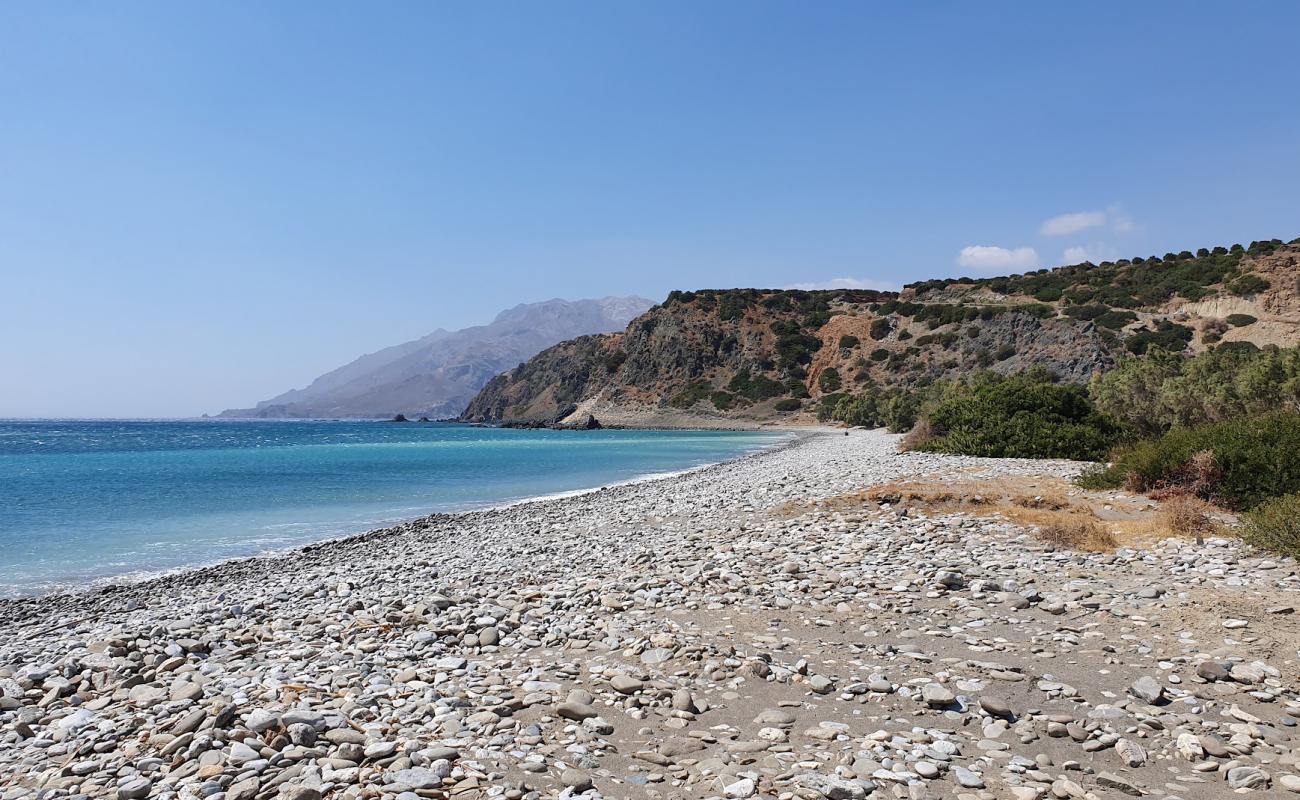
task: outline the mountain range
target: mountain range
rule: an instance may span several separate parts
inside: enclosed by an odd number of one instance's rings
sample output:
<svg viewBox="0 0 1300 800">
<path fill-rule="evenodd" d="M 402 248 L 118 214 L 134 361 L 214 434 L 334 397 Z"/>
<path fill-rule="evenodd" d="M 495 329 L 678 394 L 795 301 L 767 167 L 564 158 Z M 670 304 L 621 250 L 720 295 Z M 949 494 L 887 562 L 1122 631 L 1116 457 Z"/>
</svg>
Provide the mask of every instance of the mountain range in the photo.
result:
<svg viewBox="0 0 1300 800">
<path fill-rule="evenodd" d="M 654 302 L 640 297 L 606 297 L 571 301 L 559 299 L 520 305 L 501 312 L 491 323 L 452 331 L 438 329 L 424 337 L 362 356 L 318 378 L 304 388 L 291 390 L 246 409 L 227 409 L 218 416 L 226 418 L 390 418 L 398 414 L 436 418 L 457 416 L 491 378 L 525 361 L 547 347 L 572 338 L 624 329 L 629 321 L 648 309 Z"/>
</svg>

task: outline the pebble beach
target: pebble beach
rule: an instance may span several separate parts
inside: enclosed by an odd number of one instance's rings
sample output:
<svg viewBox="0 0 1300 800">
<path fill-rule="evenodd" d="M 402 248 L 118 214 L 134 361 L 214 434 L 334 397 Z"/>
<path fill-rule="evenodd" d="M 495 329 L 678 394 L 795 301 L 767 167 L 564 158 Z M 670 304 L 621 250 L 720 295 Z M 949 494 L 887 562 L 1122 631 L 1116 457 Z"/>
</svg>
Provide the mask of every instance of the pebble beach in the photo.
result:
<svg viewBox="0 0 1300 800">
<path fill-rule="evenodd" d="M 1013 522 L 877 502 L 823 503 L 885 482 L 917 476 L 1073 477 L 1082 464 L 898 453 L 896 435 L 858 430 L 804 432 L 789 444 L 731 462 L 661 479 L 473 513 L 433 516 L 351 538 L 88 592 L 0 602 L 0 800 L 59 798 L 262 800 L 473 798 L 959 798 L 965 800 L 1140 797 L 1196 799 L 1300 792 L 1299 566 L 1227 538 L 1169 539 L 1099 554 L 1052 548 Z"/>
</svg>

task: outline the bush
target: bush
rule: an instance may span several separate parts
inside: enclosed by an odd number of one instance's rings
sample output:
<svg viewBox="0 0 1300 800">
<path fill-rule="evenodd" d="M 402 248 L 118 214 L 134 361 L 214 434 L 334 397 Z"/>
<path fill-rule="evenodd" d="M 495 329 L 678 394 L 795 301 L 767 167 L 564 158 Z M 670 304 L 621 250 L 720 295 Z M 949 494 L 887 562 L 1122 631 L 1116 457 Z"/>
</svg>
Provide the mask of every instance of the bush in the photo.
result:
<svg viewBox="0 0 1300 800">
<path fill-rule="evenodd" d="M 1165 527 L 1176 536 L 1201 538 L 1214 533 L 1217 527 L 1209 515 L 1212 507 L 1205 500 L 1189 495 L 1175 495 L 1164 502 L 1160 510 L 1160 515 Z"/>
<path fill-rule="evenodd" d="M 1053 547 L 1100 552 L 1111 550 L 1118 546 L 1118 542 L 1111 531 L 1094 520 L 1065 520 L 1048 524 L 1039 528 L 1037 534 L 1038 538 Z"/>
<path fill-rule="evenodd" d="M 841 393 L 830 394 L 823 395 L 820 399 L 817 411 L 817 419 L 820 421 L 828 421 L 834 418 L 835 411 L 841 401 L 849 396 Z"/>
<path fill-rule="evenodd" d="M 627 355 L 624 351 L 618 350 L 607 356 L 604 361 L 604 365 L 607 371 L 611 373 L 616 372 L 627 359 Z"/>
<path fill-rule="evenodd" d="M 1262 416 L 1208 425 L 1176 428 L 1163 436 L 1122 448 L 1112 455 L 1113 464 L 1104 471 L 1087 477 L 1084 486 L 1112 486 L 1122 483 L 1134 491 L 1190 494 L 1232 509 L 1248 510 L 1271 498 L 1300 491 L 1300 412 L 1278 412 Z"/>
<path fill-rule="evenodd" d="M 775 403 L 775 409 L 780 412 L 788 412 L 795 411 L 801 408 L 802 404 L 801 400 L 794 398 L 786 398 Z"/>
<path fill-rule="evenodd" d="M 1300 494 L 1293 493 L 1262 502 L 1244 516 L 1243 539 L 1251 545 L 1300 559 Z"/>
<path fill-rule="evenodd" d="M 1229 325 L 1225 320 L 1217 319 L 1207 319 L 1202 321 L 1199 326 L 1202 333 L 1202 341 L 1208 344 L 1211 344 L 1219 341 L 1224 333 L 1228 330 Z"/>
<path fill-rule="evenodd" d="M 1125 343 L 1126 348 L 1131 352 L 1137 355 L 1145 354 L 1151 347 L 1159 347 L 1168 351 L 1182 351 L 1193 336 L 1193 332 L 1190 328 L 1163 319 L 1154 330 L 1140 330 L 1128 338 Z"/>
<path fill-rule="evenodd" d="M 1246 314 L 1237 313 L 1226 316 L 1226 322 L 1230 325 L 1236 327 L 1243 327 L 1251 325 L 1258 321 L 1256 317 Z"/>
<path fill-rule="evenodd" d="M 856 336 L 848 335 L 842 335 L 839 340 L 838 345 L 841 350 L 848 350 L 857 346 L 860 340 Z"/>
<path fill-rule="evenodd" d="M 1176 426 L 1193 426 L 1282 410 L 1300 411 L 1300 348 L 1286 349 L 1270 348 L 1260 351 L 1249 343 L 1232 342 L 1190 359 L 1160 350 L 1152 350 L 1145 358 L 1128 360 L 1114 370 L 1093 380 L 1089 392 L 1098 409 L 1119 421 L 1135 438 L 1146 438 L 1162 434 Z"/>
<path fill-rule="evenodd" d="M 1096 325 L 1113 330 L 1118 330 L 1131 323 L 1137 320 L 1137 316 L 1134 312 L 1128 311 L 1121 311 L 1111 310 L 1094 319 Z"/>
<path fill-rule="evenodd" d="M 822 392 L 831 393 L 838 391 L 841 387 L 842 381 L 837 369 L 832 367 L 824 370 L 818 378 L 818 387 Z"/>
<path fill-rule="evenodd" d="M 934 438 L 920 446 L 922 450 L 991 457 L 1099 459 L 1114 442 L 1115 430 L 1112 424 L 1095 411 L 1081 387 L 1055 385 L 1041 375 L 1021 374 L 1003 379 L 985 374 L 951 385 L 944 390 L 941 400 L 924 414 Z"/>
<path fill-rule="evenodd" d="M 890 355 L 890 351 L 883 348 L 879 348 L 871 352 L 870 356 L 871 360 L 878 362 L 888 359 Z"/>
<path fill-rule="evenodd" d="M 754 376 L 748 368 L 744 368 L 735 374 L 728 384 L 727 389 L 731 392 L 751 401 L 757 402 L 774 397 L 778 397 L 787 393 L 787 386 L 760 373 Z"/>
<path fill-rule="evenodd" d="M 1246 274 L 1237 278 L 1227 285 L 1227 289 L 1234 294 L 1241 296 L 1251 295 L 1267 290 L 1271 285 L 1268 280 L 1254 274 Z"/>
<path fill-rule="evenodd" d="M 882 317 L 873 321 L 870 327 L 869 334 L 873 340 L 881 340 L 887 337 L 892 330 L 892 323 L 888 318 Z"/>
<path fill-rule="evenodd" d="M 737 397 L 729 392 L 721 391 L 714 391 L 711 395 L 711 400 L 715 408 L 719 410 L 729 410 L 735 405 Z"/>
<path fill-rule="evenodd" d="M 712 390 L 710 384 L 706 381 L 695 381 L 668 401 L 673 407 L 684 409 L 689 407 L 709 396 Z"/>
</svg>

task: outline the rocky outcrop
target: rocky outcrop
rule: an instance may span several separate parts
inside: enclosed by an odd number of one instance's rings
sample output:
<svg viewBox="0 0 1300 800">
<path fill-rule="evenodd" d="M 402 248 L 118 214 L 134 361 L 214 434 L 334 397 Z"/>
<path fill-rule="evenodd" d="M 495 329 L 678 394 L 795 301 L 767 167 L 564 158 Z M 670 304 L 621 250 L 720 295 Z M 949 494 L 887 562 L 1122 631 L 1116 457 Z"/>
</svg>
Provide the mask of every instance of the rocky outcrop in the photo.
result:
<svg viewBox="0 0 1300 800">
<path fill-rule="evenodd" d="M 1190 354 L 1222 343 L 1285 346 L 1300 343 L 1299 245 L 1270 240 L 1242 248 L 1221 248 L 1092 266 L 1085 264 L 999 279 L 931 281 L 913 285 L 900 294 L 867 291 L 713 290 L 674 293 L 617 333 L 562 342 L 488 383 L 460 417 L 465 421 L 572 425 L 593 415 L 605 425 L 732 426 L 784 420 L 807 411 L 827 396 L 854 392 L 865 386 L 912 387 L 986 370 L 1006 374 L 1041 367 L 1076 385 L 1150 346 L 1185 347 Z M 1256 322 L 1225 318 L 1246 312 Z M 1252 292 L 1242 290 L 1251 285 L 1268 287 Z"/>
<path fill-rule="evenodd" d="M 790 292 L 758 292 L 740 313 L 704 292 L 685 300 L 676 295 L 635 320 L 620 334 L 584 337 L 552 346 L 516 369 L 492 379 L 469 405 L 460 419 L 471 422 L 569 424 L 592 414 L 604 424 L 675 426 L 733 424 L 780 419 L 794 412 L 781 400 L 817 399 L 870 381 L 882 386 L 909 385 L 987 368 L 1004 373 L 1040 365 L 1073 382 L 1086 382 L 1093 373 L 1113 366 L 1117 357 L 1114 339 L 1091 323 L 1065 318 L 1040 319 L 1028 313 L 1010 312 L 935 326 L 898 313 L 881 313 L 881 303 L 892 298 L 886 295 L 861 296 L 801 292 L 801 302 L 783 306 L 778 300 Z"/>
</svg>

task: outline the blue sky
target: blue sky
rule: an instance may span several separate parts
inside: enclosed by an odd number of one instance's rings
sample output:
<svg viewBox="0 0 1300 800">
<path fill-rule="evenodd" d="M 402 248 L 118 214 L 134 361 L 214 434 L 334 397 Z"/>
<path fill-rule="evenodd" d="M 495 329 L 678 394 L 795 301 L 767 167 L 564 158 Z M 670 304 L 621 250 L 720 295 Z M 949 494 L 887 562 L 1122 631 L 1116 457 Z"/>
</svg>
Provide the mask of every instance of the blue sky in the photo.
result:
<svg viewBox="0 0 1300 800">
<path fill-rule="evenodd" d="M 187 416 L 264 399 L 370 350 L 445 328 L 475 324 L 520 301 L 635 293 L 658 299 L 673 288 L 818 285 L 838 279 L 880 286 L 945 275 L 1009 272 L 1086 257 L 1139 255 L 1300 234 L 1300 85 L 1291 33 L 1300 23 L 1297 3 L 816 3 L 132 3 L 12 2 L 0 10 L 0 416 Z"/>
</svg>

